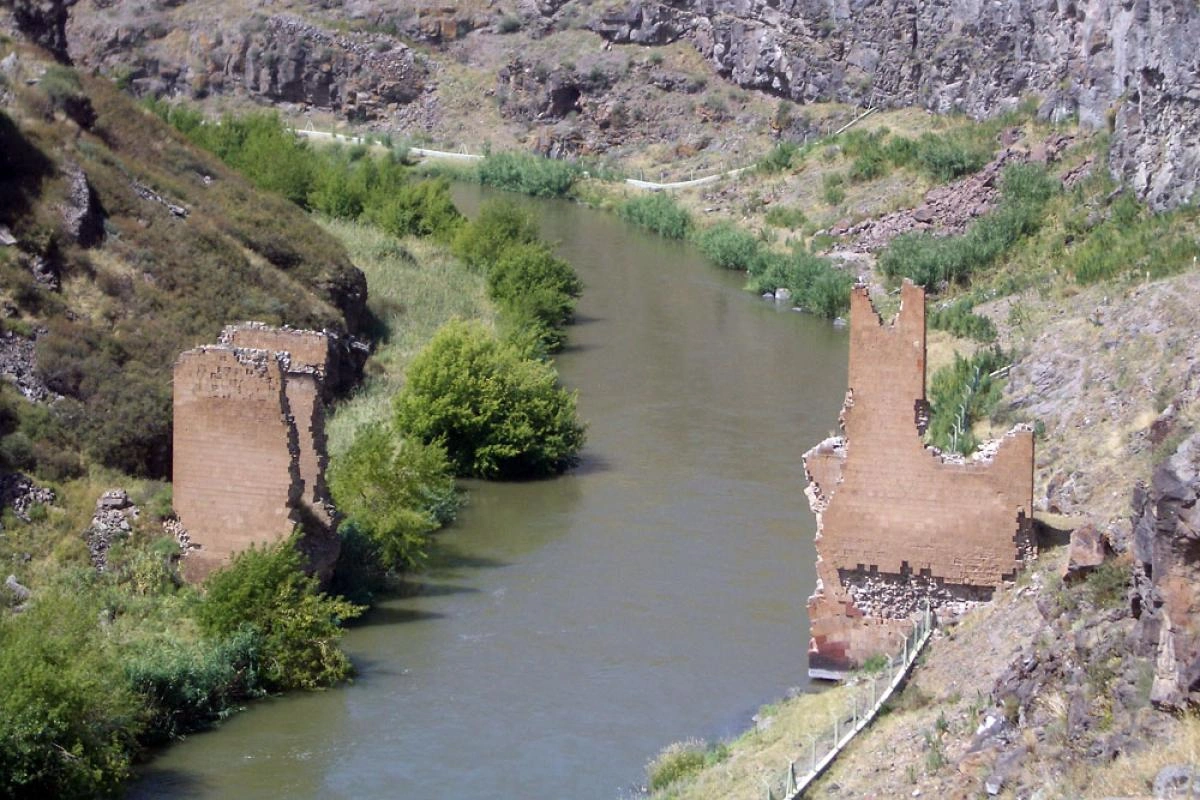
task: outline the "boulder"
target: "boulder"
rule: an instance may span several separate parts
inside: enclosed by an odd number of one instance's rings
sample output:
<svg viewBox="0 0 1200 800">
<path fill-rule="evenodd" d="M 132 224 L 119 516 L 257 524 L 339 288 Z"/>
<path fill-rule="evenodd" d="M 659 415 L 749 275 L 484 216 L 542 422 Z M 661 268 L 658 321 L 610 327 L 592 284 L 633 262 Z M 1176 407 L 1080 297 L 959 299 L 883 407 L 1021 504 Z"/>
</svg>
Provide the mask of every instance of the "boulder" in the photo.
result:
<svg viewBox="0 0 1200 800">
<path fill-rule="evenodd" d="M 1093 525 L 1089 523 L 1072 531 L 1068 548 L 1068 559 L 1062 571 L 1062 576 L 1065 580 L 1080 579 L 1100 565 L 1113 554 L 1112 550 L 1103 534 Z"/>
</svg>

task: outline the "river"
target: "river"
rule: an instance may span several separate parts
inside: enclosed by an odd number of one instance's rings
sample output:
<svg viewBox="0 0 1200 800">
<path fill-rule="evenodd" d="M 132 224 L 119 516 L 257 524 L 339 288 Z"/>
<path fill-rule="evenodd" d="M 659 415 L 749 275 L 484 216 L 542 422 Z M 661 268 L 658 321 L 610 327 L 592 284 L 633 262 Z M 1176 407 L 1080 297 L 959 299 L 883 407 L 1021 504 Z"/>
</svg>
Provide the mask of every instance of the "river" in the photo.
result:
<svg viewBox="0 0 1200 800">
<path fill-rule="evenodd" d="M 741 291 L 742 277 L 709 266 L 692 247 L 643 233 L 604 213 L 562 202 L 522 200 L 534 206 L 546 238 L 555 240 L 586 283 L 568 348 L 557 360 L 563 382 L 579 392 L 579 409 L 590 428 L 580 467 L 557 480 L 510 484 L 468 483 L 469 504 L 453 527 L 440 535 L 440 556 L 415 597 L 386 601 L 344 639 L 360 675 L 349 687 L 262 701 L 219 727 L 170 747 L 147 766 L 130 796 L 201 798 L 617 798 L 643 780 L 643 766 L 662 746 L 684 737 L 719 738 L 744 729 L 756 707 L 806 683 L 807 598 L 814 586 L 814 523 L 805 499 L 801 453 L 832 430 L 845 386 L 847 337 L 824 320 L 781 309 Z M 478 207 L 484 189 L 457 186 L 456 199 L 468 212 Z"/>
</svg>

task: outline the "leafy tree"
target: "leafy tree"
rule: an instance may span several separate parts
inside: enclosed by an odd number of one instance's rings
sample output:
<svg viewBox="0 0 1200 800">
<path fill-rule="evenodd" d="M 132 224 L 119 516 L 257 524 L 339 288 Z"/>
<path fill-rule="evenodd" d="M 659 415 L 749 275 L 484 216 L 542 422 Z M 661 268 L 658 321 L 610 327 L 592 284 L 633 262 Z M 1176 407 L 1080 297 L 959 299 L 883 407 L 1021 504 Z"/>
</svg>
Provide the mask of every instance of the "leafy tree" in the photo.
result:
<svg viewBox="0 0 1200 800">
<path fill-rule="evenodd" d="M 86 798 L 115 795 L 130 772 L 130 755 L 143 722 L 137 697 L 131 692 L 113 652 L 99 632 L 98 607 L 86 594 L 55 592 L 37 597 L 29 609 L 20 615 L 0 614 L 0 743 L 0 797 Z"/>
<path fill-rule="evenodd" d="M 374 546 L 376 559 L 386 569 L 412 569 L 423 564 L 428 535 L 454 517 L 459 501 L 445 451 L 441 446 L 398 437 L 389 427 L 376 423 L 360 429 L 349 449 L 331 464 L 329 472 L 330 490 L 338 507 L 347 518 L 347 523 L 369 538 Z"/>
<path fill-rule="evenodd" d="M 406 386 L 396 400 L 396 427 L 405 434 L 443 445 L 458 474 L 490 478 L 520 478 L 544 476 L 563 471 L 573 463 L 584 440 L 584 428 L 577 419 L 575 397 L 558 386 L 553 368 L 546 363 L 522 357 L 514 346 L 500 342 L 478 322 L 453 321 L 444 325 L 409 366 Z"/>
<path fill-rule="evenodd" d="M 338 598 L 332 598 L 320 591 L 317 578 L 303 573 L 302 558 L 291 539 L 263 548 L 253 546 L 237 555 L 229 566 L 213 574 L 206 583 L 206 598 L 197 610 L 197 620 L 207 634 L 222 638 L 238 635 L 248 628 L 261 640 L 262 674 L 267 686 L 274 689 L 311 688 L 330 685 L 348 677 L 353 669 L 349 660 L 337 645 L 341 635 L 340 623 L 359 615 L 365 609 Z"/>
</svg>

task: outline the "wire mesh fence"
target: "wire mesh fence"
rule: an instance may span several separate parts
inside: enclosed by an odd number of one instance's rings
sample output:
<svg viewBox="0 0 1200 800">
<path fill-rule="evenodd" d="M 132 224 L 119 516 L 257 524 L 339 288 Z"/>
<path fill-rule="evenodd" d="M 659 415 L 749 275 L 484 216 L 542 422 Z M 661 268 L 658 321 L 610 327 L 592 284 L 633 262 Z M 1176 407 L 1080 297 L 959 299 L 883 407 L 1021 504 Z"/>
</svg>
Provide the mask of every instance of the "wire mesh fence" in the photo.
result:
<svg viewBox="0 0 1200 800">
<path fill-rule="evenodd" d="M 935 621 L 927 603 L 916 619 L 913 632 L 905 638 L 900 651 L 889 657 L 881 671 L 861 674 L 851 689 L 849 699 L 844 706 L 831 714 L 829 720 L 814 727 L 814 732 L 804 744 L 803 750 L 782 770 L 764 783 L 764 800 L 793 800 L 800 797 L 809 784 L 821 774 L 855 735 L 869 724 L 902 681 L 930 637 Z"/>
</svg>

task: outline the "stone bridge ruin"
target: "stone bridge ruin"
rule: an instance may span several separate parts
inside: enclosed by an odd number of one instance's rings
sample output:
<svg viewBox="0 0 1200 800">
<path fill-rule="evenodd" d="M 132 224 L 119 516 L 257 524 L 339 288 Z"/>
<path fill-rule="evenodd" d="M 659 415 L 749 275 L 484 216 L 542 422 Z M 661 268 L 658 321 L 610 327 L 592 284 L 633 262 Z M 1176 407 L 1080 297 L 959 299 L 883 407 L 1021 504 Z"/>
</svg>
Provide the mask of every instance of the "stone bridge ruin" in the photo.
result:
<svg viewBox="0 0 1200 800">
<path fill-rule="evenodd" d="M 910 618 L 927 601 L 935 608 L 959 608 L 990 599 L 995 588 L 1011 578 L 1034 548 L 1032 527 L 1033 435 L 1029 426 L 1019 426 L 969 459 L 942 454 L 922 442 L 929 411 L 925 398 L 925 291 L 905 281 L 900 312 L 891 324 L 884 324 L 872 306 L 866 286 L 853 288 L 850 316 L 849 390 L 839 419 L 844 435 L 827 439 L 805 454 L 806 494 L 817 519 L 817 588 L 808 603 L 811 630 L 809 672 L 815 678 L 838 678 L 877 653 L 891 653 L 912 628 Z"/>
<path fill-rule="evenodd" d="M 225 328 L 217 345 L 202 346 L 180 354 L 174 369 L 173 504 L 190 542 L 183 569 L 188 580 L 199 581 L 253 543 L 268 544 L 287 538 L 299 526 L 304 531 L 299 543 L 315 573 L 328 579 L 339 550 L 334 511 L 324 480 L 326 453 L 323 419 L 325 382 L 331 363 L 330 338 L 326 333 L 246 323 Z"/>
</svg>

